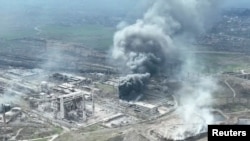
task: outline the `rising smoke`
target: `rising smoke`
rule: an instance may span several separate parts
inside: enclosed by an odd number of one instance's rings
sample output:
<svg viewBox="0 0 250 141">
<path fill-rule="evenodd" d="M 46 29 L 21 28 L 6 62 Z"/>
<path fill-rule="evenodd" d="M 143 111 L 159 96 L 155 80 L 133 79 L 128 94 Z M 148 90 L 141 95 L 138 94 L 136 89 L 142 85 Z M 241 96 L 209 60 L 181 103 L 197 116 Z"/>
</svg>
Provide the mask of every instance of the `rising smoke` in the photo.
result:
<svg viewBox="0 0 250 141">
<path fill-rule="evenodd" d="M 155 0 L 153 6 L 145 13 L 143 18 L 136 21 L 136 23 L 122 28 L 121 30 L 117 31 L 114 37 L 113 57 L 116 59 L 122 60 L 134 75 L 132 76 L 130 74 L 128 79 L 122 79 L 123 83 L 120 84 L 120 97 L 123 98 L 132 94 L 137 95 L 134 93 L 129 93 L 140 91 L 141 86 L 135 91 L 126 89 L 135 89 L 135 87 L 139 77 L 136 78 L 137 81 L 129 81 L 134 77 L 148 72 L 152 76 L 167 70 L 168 66 L 167 62 L 174 60 L 181 60 L 182 64 L 181 73 L 175 74 L 183 76 L 189 72 L 198 73 L 197 67 L 195 62 L 195 58 L 185 53 L 186 50 L 190 50 L 194 48 L 190 41 L 194 40 L 197 35 L 205 32 L 214 21 L 214 16 L 217 11 L 218 13 L 217 7 L 220 3 L 216 0 Z M 204 125 L 209 122 L 210 123 L 213 119 L 208 110 L 203 110 L 204 104 L 209 105 L 210 103 L 207 99 L 211 97 L 211 94 L 215 88 L 214 87 L 214 80 L 208 79 L 198 79 L 197 81 L 199 85 L 192 86 L 184 82 L 183 88 L 178 92 L 179 94 L 182 110 L 184 110 L 182 117 L 186 121 L 190 120 L 195 111 L 206 116 L 201 116 L 205 122 L 201 123 L 201 125 L 198 129 L 203 129 Z M 187 87 L 193 90 L 191 91 L 186 91 Z M 140 81 L 143 82 L 148 80 L 146 78 Z"/>
<path fill-rule="evenodd" d="M 149 73 L 144 73 L 146 74 L 135 74 L 127 75 L 126 77 L 122 78 L 121 79 L 119 87 L 120 92 L 119 97 L 121 99 L 133 100 L 137 98 L 137 95 L 140 95 L 145 85 L 144 83 L 149 79 L 150 75 Z"/>
<path fill-rule="evenodd" d="M 198 34 L 204 32 L 208 25 L 213 21 L 211 17 L 216 10 L 211 11 L 211 8 L 215 9 L 217 1 L 213 0 L 197 1 L 199 0 L 167 0 L 156 0 L 151 8 L 145 13 L 143 18 L 137 20 L 135 24 L 124 27 L 115 33 L 114 40 L 113 57 L 124 62 L 131 73 L 150 73 L 151 76 L 165 71 L 168 67 L 168 62 L 172 62 L 177 60 L 181 60 L 185 63 L 182 72 L 192 71 L 194 61 L 192 57 L 186 56 L 183 52 L 184 49 L 191 49 L 190 45 L 187 45 L 187 41 L 193 38 Z"/>
<path fill-rule="evenodd" d="M 205 31 L 206 28 L 212 21 L 210 17 L 215 14 L 211 13 L 210 9 L 215 7 L 217 2 L 210 0 L 201 1 L 195 0 L 167 0 L 169 1 L 161 0 L 156 0 L 154 4 L 146 13 L 143 18 L 138 20 L 135 24 L 125 27 L 116 33 L 114 37 L 114 41 L 113 56 L 116 59 L 123 59 L 128 67 L 135 73 L 143 73 L 147 72 L 154 73 L 161 68 L 167 58 L 175 57 L 176 54 L 182 47 L 174 45 L 177 44 L 184 42 L 177 39 L 181 36 L 188 34 L 189 35 L 196 35 Z"/>
</svg>

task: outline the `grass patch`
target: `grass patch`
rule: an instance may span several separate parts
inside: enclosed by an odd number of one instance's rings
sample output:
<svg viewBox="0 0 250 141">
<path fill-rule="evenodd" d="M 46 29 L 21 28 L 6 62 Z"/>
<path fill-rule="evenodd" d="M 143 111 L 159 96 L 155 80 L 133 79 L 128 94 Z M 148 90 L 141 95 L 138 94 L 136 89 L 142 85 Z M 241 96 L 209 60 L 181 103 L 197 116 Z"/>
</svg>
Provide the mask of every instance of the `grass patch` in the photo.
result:
<svg viewBox="0 0 250 141">
<path fill-rule="evenodd" d="M 241 54 L 213 54 L 209 53 L 211 54 L 197 54 L 196 57 L 197 62 L 199 65 L 197 66 L 201 66 L 205 67 L 201 70 L 206 73 L 211 73 L 226 72 L 239 70 L 247 68 L 249 68 L 250 64 L 249 59 L 250 61 L 250 56 L 245 55 Z"/>
<path fill-rule="evenodd" d="M 60 136 L 54 140 L 57 141 L 106 141 L 112 137 L 113 135 L 114 137 L 113 133 L 108 132 L 100 133 L 84 133 L 84 132 L 80 134 L 79 133 L 75 133 L 71 132 L 70 133 L 66 133 L 61 136 Z"/>
<path fill-rule="evenodd" d="M 112 44 L 113 35 L 115 31 L 115 28 L 102 26 L 100 25 L 90 25 L 72 26 L 52 25 L 46 25 L 48 26 L 41 27 L 42 32 L 41 36 L 51 39 L 61 40 L 70 42 L 74 42 L 81 43 L 87 46 L 102 50 L 105 50 L 109 48 Z"/>
<path fill-rule="evenodd" d="M 114 137 L 113 137 L 107 140 L 108 141 L 121 141 L 125 138 L 123 136 L 119 135 Z"/>
<path fill-rule="evenodd" d="M 99 129 L 100 129 L 104 128 L 98 124 L 94 124 L 94 125 L 89 126 L 85 128 L 81 129 L 81 131 L 86 132 L 90 132 L 95 131 Z"/>
<path fill-rule="evenodd" d="M 70 133 L 66 133 L 62 135 L 55 139 L 55 141 L 73 141 L 77 139 L 79 137 L 75 137 Z"/>
<path fill-rule="evenodd" d="M 98 83 L 97 82 L 96 87 L 104 92 L 104 93 L 115 94 L 117 90 L 112 86 L 104 84 Z"/>
<path fill-rule="evenodd" d="M 232 112 L 236 112 L 245 110 L 247 108 L 243 105 L 235 104 L 236 105 L 232 105 L 230 108 L 232 109 L 230 109 Z"/>
<path fill-rule="evenodd" d="M 37 139 L 39 140 L 34 140 L 37 141 L 48 141 L 48 139 Z"/>
<path fill-rule="evenodd" d="M 114 27 L 108 27 L 100 25 L 92 25 L 86 24 L 84 25 L 67 26 L 61 25 L 47 25 L 39 27 L 40 31 L 41 29 L 40 35 L 34 28 L 36 27 L 10 27 L 6 29 L 0 33 L 0 39 L 10 41 L 14 39 L 27 38 L 39 38 L 52 39 L 61 41 L 66 42 L 73 42 L 82 44 L 86 46 L 87 47 L 89 47 L 104 51 L 109 49 L 113 42 L 113 35 L 116 30 Z"/>
<path fill-rule="evenodd" d="M 5 40 L 10 40 L 22 38 L 27 37 L 33 37 L 33 38 L 37 36 L 35 31 L 31 28 L 18 28 L 20 29 L 13 28 L 9 28 L 11 29 L 7 29 L 9 30 L 5 32 L 0 32 L 0 38 L 4 39 Z"/>
<path fill-rule="evenodd" d="M 63 129 L 60 127 L 55 127 L 54 132 L 55 130 L 55 134 L 59 134 L 63 132 Z"/>
</svg>

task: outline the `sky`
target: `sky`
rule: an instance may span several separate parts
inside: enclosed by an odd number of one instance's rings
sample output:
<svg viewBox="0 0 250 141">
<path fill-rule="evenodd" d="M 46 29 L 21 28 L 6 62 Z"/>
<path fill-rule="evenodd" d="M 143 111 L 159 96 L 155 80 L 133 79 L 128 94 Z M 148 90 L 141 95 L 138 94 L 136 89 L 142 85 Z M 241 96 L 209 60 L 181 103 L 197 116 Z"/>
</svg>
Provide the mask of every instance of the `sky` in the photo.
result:
<svg viewBox="0 0 250 141">
<path fill-rule="evenodd" d="M 71 11 L 77 11 L 82 13 L 83 14 L 89 14 L 87 15 L 96 14 L 104 14 L 108 15 L 117 14 L 126 14 L 130 15 L 135 14 L 141 14 L 144 10 L 145 12 L 146 8 L 150 6 L 149 2 L 156 1 L 154 0 L 0 0 L 0 13 L 5 13 L 9 14 L 14 13 L 18 15 L 19 15 L 26 12 L 33 12 L 36 14 L 54 14 L 52 13 L 58 14 L 56 13 L 66 14 Z M 233 7 L 237 8 L 244 7 L 250 7 L 250 1 L 248 0 L 219 0 L 223 2 L 222 7 L 225 8 L 229 8 Z"/>
<path fill-rule="evenodd" d="M 36 22 L 35 24 L 39 23 L 43 24 L 44 23 L 52 23 L 58 21 L 62 21 L 67 18 L 71 19 L 78 18 L 80 19 L 85 16 L 92 17 L 98 16 L 102 17 L 107 16 L 127 16 L 136 15 L 141 16 L 147 7 L 147 3 L 144 2 L 147 0 L 88 0 L 0 0 L 0 18 L 1 16 L 0 25 L 5 26 L 18 23 L 32 22 Z"/>
<path fill-rule="evenodd" d="M 73 10 L 79 10 L 87 12 L 92 12 L 92 13 L 96 12 L 100 13 L 101 12 L 128 12 L 132 10 L 138 6 L 143 4 L 145 0 L 94 0 L 0 0 L 0 6 L 2 10 L 0 10 L 0 11 L 5 10 L 23 9 L 24 10 L 34 9 L 34 8 L 41 11 L 52 10 L 59 10 L 57 11 L 66 10 L 64 11 Z"/>
<path fill-rule="evenodd" d="M 248 0 L 224 0 L 223 5 L 223 7 L 228 8 L 250 8 L 250 1 Z"/>
<path fill-rule="evenodd" d="M 87 12 L 112 13 L 116 13 L 127 12 L 125 13 L 137 12 L 137 10 L 142 9 L 144 10 L 148 3 L 149 3 L 155 0 L 0 0 L 0 11 L 5 10 L 23 9 L 27 10 L 32 9 L 40 10 L 41 11 L 52 10 L 52 9 L 60 11 L 61 10 L 79 10 Z M 235 8 L 244 7 L 250 7 L 250 1 L 248 0 L 220 0 L 223 1 L 223 7 L 237 7 Z"/>
<path fill-rule="evenodd" d="M 88 17 L 95 16 L 119 16 L 124 15 L 129 17 L 132 16 L 140 18 L 146 10 L 151 5 L 154 0 L 0 0 L 0 18 L 1 16 L 0 25 L 5 26 L 12 24 L 30 22 L 36 22 L 36 24 L 40 22 L 51 22 L 63 20 L 67 17 L 74 18 L 81 18 L 81 16 L 90 16 Z M 250 7 L 250 0 L 221 0 L 223 4 L 222 3 L 222 8 L 231 8 Z"/>
</svg>

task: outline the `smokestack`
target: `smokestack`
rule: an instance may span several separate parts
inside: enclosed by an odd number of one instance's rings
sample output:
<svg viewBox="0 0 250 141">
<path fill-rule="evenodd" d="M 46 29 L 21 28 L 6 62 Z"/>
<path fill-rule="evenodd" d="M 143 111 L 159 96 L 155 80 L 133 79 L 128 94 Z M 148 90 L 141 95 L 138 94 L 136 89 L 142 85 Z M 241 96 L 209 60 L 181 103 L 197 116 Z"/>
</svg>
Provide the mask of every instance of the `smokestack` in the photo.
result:
<svg viewBox="0 0 250 141">
<path fill-rule="evenodd" d="M 60 109 L 61 119 L 64 119 L 65 115 L 64 102 L 64 100 L 62 96 L 60 99 Z"/>
<path fill-rule="evenodd" d="M 4 135 L 6 135 L 6 130 L 7 132 L 6 127 L 6 115 L 5 117 L 6 108 L 4 104 L 2 104 L 3 113 L 3 117 L 4 129 Z M 5 141 L 6 140 L 6 136 L 4 136 L 3 140 Z"/>
<path fill-rule="evenodd" d="M 84 93 L 82 96 L 83 102 L 83 106 L 82 104 L 83 108 L 83 111 L 87 110 L 86 109 L 85 97 Z"/>
<path fill-rule="evenodd" d="M 94 115 L 95 109 L 94 98 L 93 89 L 91 89 L 92 102 L 92 115 Z"/>
</svg>

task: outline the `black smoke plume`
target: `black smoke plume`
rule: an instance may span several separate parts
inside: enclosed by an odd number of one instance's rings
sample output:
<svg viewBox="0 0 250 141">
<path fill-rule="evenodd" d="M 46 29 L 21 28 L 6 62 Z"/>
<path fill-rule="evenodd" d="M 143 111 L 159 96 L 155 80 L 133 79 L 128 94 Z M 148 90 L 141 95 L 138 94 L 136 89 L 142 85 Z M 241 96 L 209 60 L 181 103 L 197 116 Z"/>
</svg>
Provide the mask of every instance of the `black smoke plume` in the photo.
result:
<svg viewBox="0 0 250 141">
<path fill-rule="evenodd" d="M 128 101 L 137 99 L 142 93 L 143 89 L 144 89 L 145 85 L 149 79 L 150 78 L 150 74 L 148 73 L 144 73 L 146 74 L 134 74 L 128 75 L 125 77 L 120 78 L 120 83 L 118 87 L 119 89 L 119 98 Z"/>
</svg>

